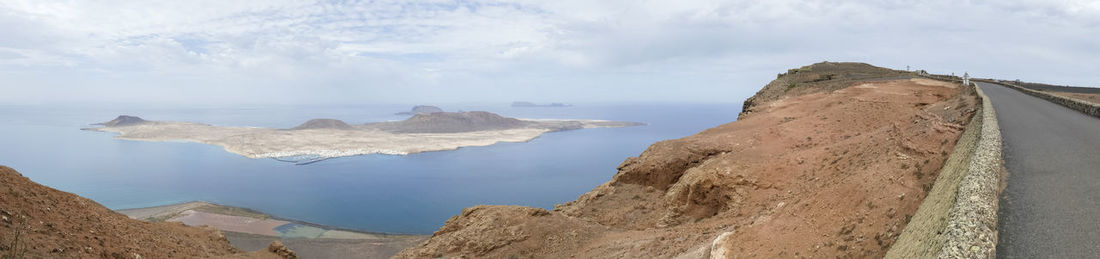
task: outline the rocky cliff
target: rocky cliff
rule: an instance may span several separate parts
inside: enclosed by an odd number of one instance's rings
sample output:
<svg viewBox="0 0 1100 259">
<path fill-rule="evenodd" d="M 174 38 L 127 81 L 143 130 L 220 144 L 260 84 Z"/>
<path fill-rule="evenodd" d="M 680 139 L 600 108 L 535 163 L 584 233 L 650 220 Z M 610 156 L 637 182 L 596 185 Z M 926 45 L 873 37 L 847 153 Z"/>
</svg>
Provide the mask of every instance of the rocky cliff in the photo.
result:
<svg viewBox="0 0 1100 259">
<path fill-rule="evenodd" d="M 232 247 L 222 234 L 213 228 L 188 227 L 180 223 L 153 223 L 136 220 L 110 210 L 91 200 L 34 183 L 11 168 L 0 166 L 0 258 L 106 258 L 199 258 L 220 257 L 243 258 L 296 258 L 290 251 L 278 244 L 273 244 L 268 251 L 243 253 Z"/>
<path fill-rule="evenodd" d="M 975 96 L 952 83 L 916 78 L 907 73 L 856 63 L 820 63 L 786 72 L 747 101 L 738 121 L 712 128 L 688 137 L 654 143 L 639 156 L 625 159 L 612 179 L 573 201 L 556 206 L 553 211 L 515 206 L 475 206 L 450 219 L 431 238 L 419 246 L 405 250 L 397 257 L 420 258 L 447 256 L 463 257 L 612 258 L 842 257 L 882 257 L 918 207 L 975 108 Z"/>
</svg>

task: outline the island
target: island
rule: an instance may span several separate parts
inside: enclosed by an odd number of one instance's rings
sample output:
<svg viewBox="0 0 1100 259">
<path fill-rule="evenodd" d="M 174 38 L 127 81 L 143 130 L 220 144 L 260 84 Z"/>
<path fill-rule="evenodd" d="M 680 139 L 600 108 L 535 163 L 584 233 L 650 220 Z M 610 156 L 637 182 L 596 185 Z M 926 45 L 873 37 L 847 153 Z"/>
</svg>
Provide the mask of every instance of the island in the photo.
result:
<svg viewBox="0 0 1100 259">
<path fill-rule="evenodd" d="M 220 146 L 229 152 L 252 158 L 269 158 L 300 164 L 307 164 L 331 158 L 372 154 L 405 155 L 424 152 L 451 150 L 463 147 L 486 146 L 501 142 L 526 142 L 545 133 L 578 129 L 639 126 L 643 123 L 600 120 L 525 119 L 506 117 L 483 111 L 467 112 L 440 112 L 416 114 L 405 120 L 352 125 L 336 119 L 313 119 L 292 128 L 282 129 L 230 126 L 220 126 L 191 122 L 163 121 L 150 121 L 134 116 L 122 115 L 111 121 L 95 124 L 102 127 L 87 128 L 83 130 L 118 133 L 116 138 L 143 141 L 188 141 Z"/>
<path fill-rule="evenodd" d="M 530 102 L 522 101 L 516 101 L 511 104 L 512 107 L 569 107 L 573 106 L 569 104 L 558 103 L 542 104 L 538 104 Z"/>
<path fill-rule="evenodd" d="M 444 110 L 440 108 L 435 106 L 425 105 L 416 105 L 409 111 L 395 113 L 395 115 L 406 115 L 427 114 L 439 112 L 444 112 Z"/>
</svg>

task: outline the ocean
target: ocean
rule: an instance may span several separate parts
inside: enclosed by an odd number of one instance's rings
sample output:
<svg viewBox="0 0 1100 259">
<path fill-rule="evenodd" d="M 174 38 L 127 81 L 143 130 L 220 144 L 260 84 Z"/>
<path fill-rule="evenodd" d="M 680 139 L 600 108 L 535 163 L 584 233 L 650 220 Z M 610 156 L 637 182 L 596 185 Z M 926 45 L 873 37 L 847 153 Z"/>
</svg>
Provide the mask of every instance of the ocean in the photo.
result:
<svg viewBox="0 0 1100 259">
<path fill-rule="evenodd" d="M 735 120 L 741 103 L 717 104 L 580 104 L 570 107 L 542 107 L 512 108 L 507 103 L 439 105 L 447 111 L 487 111 L 518 118 L 595 119 L 642 122 L 648 125 L 637 127 L 588 129 L 549 133 L 526 143 L 500 143 L 490 146 L 414 154 L 406 156 L 374 155 L 337 158 L 301 166 L 272 159 L 251 159 L 224 151 L 218 146 L 185 142 L 144 142 L 114 139 L 114 134 L 79 130 L 126 113 L 149 120 L 186 121 L 220 125 L 289 128 L 313 118 L 333 118 L 356 124 L 408 118 L 392 114 L 410 109 L 411 105 L 296 106 L 217 106 L 195 107 L 39 105 L 0 105 L 0 165 L 11 166 L 35 182 L 92 199 L 112 209 L 140 208 L 198 200 L 253 209 L 279 217 L 353 230 L 392 233 L 430 234 L 461 209 L 478 204 L 531 206 L 552 209 L 555 204 L 567 202 L 609 180 L 625 158 L 638 155 L 654 142 L 687 136 Z"/>
</svg>

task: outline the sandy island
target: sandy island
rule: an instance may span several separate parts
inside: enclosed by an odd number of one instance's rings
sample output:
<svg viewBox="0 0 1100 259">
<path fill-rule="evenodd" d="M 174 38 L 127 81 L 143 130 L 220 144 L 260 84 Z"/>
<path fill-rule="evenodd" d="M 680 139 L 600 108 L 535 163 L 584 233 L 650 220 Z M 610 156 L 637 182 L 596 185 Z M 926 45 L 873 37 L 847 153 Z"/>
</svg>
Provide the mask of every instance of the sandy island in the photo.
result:
<svg viewBox="0 0 1100 259">
<path fill-rule="evenodd" d="M 501 142 L 526 142 L 548 132 L 589 128 L 638 126 L 642 123 L 595 120 L 562 120 L 509 118 L 486 112 L 440 112 L 428 114 L 418 114 L 404 121 L 369 123 L 361 125 L 349 125 L 339 120 L 327 119 L 316 119 L 290 129 L 278 129 L 251 127 L 218 126 L 192 122 L 148 121 L 132 116 L 121 116 L 98 127 L 85 130 L 119 133 L 115 138 L 144 141 L 188 141 L 220 146 L 229 152 L 252 158 L 273 158 L 295 162 L 312 162 L 329 158 L 373 154 L 405 155 L 423 152 L 450 150 L 465 147 L 490 145 Z"/>
</svg>

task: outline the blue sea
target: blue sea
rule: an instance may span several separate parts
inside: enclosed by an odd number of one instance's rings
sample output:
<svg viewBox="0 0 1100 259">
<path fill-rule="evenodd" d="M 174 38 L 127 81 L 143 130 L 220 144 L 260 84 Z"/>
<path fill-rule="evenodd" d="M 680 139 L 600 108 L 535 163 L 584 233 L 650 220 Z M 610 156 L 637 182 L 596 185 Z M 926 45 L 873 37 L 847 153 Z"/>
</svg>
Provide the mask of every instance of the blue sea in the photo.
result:
<svg viewBox="0 0 1100 259">
<path fill-rule="evenodd" d="M 253 209 L 280 217 L 348 229 L 374 232 L 430 234 L 463 208 L 479 204 L 532 206 L 550 209 L 556 204 L 567 202 L 609 180 L 616 172 L 616 168 L 625 158 L 638 155 L 654 142 L 682 137 L 735 120 L 741 104 L 580 104 L 570 107 L 511 108 L 505 103 L 439 105 L 448 112 L 482 110 L 520 118 L 596 119 L 644 122 L 643 127 L 588 129 L 549 133 L 526 143 L 507 143 L 401 156 L 375 155 L 336 158 L 302 166 L 270 159 L 251 159 L 225 151 L 217 146 L 184 142 L 145 142 L 114 139 L 114 134 L 79 130 L 93 123 L 108 121 L 121 114 L 140 116 L 148 120 L 192 121 L 218 125 L 290 128 L 312 118 L 333 118 L 355 123 L 405 119 L 392 113 L 406 111 L 413 105 L 309 106 L 234 106 L 168 107 L 115 105 L 103 106 L 57 105 L 0 105 L 0 164 L 12 167 L 38 183 L 90 198 L 112 209 L 147 207 L 199 200 Z"/>
</svg>

